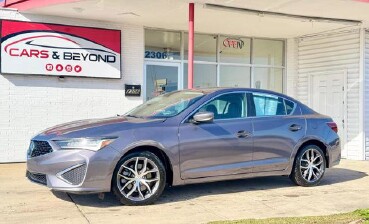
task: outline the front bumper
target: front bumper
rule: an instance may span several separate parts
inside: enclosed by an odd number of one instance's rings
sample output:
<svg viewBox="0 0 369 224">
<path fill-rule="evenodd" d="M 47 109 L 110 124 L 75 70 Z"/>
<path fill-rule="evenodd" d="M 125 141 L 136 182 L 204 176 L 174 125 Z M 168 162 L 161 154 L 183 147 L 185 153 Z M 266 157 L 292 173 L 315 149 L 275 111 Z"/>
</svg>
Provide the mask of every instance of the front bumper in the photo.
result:
<svg viewBox="0 0 369 224">
<path fill-rule="evenodd" d="M 113 147 L 108 146 L 96 152 L 87 150 L 54 150 L 53 152 L 39 156 L 28 158 L 27 163 L 27 172 L 26 176 L 33 182 L 44 185 L 54 190 L 75 193 L 88 193 L 109 192 L 111 188 L 111 179 L 116 165 L 120 157 L 118 152 Z"/>
</svg>

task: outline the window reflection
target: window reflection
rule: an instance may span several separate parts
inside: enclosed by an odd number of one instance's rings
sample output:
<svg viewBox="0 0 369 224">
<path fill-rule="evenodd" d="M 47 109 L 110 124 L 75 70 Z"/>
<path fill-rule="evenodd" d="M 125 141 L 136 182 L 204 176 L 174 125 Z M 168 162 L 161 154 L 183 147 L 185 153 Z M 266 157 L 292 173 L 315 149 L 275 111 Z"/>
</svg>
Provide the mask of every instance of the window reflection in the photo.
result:
<svg viewBox="0 0 369 224">
<path fill-rule="evenodd" d="M 206 64 L 196 64 L 198 63 L 194 64 L 194 88 L 202 88 L 215 87 L 217 86 L 216 75 L 216 65 Z M 188 85 L 188 64 L 184 63 L 183 73 L 184 79 L 184 88 L 186 89 Z"/>
<path fill-rule="evenodd" d="M 272 90 L 278 92 L 283 92 L 283 69 L 277 68 L 254 68 L 253 80 L 253 84 L 252 87 L 254 88 Z"/>
<path fill-rule="evenodd" d="M 255 64 L 264 65 L 283 66 L 284 64 L 283 56 L 285 55 L 283 54 L 284 48 L 284 42 L 282 41 L 277 40 L 261 39 L 254 39 L 253 42 L 253 63 Z"/>
<path fill-rule="evenodd" d="M 250 77 L 251 79 L 250 67 L 242 66 L 222 65 L 220 67 L 220 77 L 219 75 L 220 80 L 219 83 L 221 87 L 250 87 Z"/>
<path fill-rule="evenodd" d="M 194 60 L 197 61 L 201 61 L 216 62 L 216 52 L 217 36 L 215 35 L 199 34 L 195 34 L 194 53 Z M 186 32 L 184 35 L 184 47 L 185 51 L 184 58 L 186 60 L 188 60 L 188 35 Z"/>
<path fill-rule="evenodd" d="M 160 59 L 171 60 L 175 59 L 180 60 L 181 38 L 181 32 L 164 31 L 147 29 L 145 31 L 145 56 L 143 56 L 147 59 Z"/>
<path fill-rule="evenodd" d="M 251 42 L 250 38 L 241 38 L 233 37 L 221 36 L 220 39 L 219 52 L 220 58 L 220 62 L 227 63 L 239 63 L 250 64 L 251 56 L 250 54 Z"/>
</svg>

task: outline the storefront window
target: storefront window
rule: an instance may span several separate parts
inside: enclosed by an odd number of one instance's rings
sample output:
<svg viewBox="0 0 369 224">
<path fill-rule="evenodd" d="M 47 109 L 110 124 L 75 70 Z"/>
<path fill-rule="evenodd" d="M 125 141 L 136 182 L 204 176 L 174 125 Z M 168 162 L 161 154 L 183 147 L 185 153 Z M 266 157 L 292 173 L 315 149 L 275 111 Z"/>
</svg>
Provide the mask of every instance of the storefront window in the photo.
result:
<svg viewBox="0 0 369 224">
<path fill-rule="evenodd" d="M 250 38 L 241 38 L 233 37 L 221 36 L 220 39 L 219 52 L 220 58 L 220 62 L 225 63 L 239 63 L 250 64 L 251 55 L 250 51 L 251 43 Z"/>
<path fill-rule="evenodd" d="M 178 73 L 179 67 L 175 66 L 165 66 L 153 64 L 147 64 L 146 67 L 146 100 L 152 99 L 152 98 L 162 94 L 178 90 Z"/>
<path fill-rule="evenodd" d="M 283 69 L 277 68 L 262 68 L 256 67 L 255 69 L 254 67 L 253 80 L 252 87 L 254 88 L 271 90 L 282 93 L 283 91 Z"/>
<path fill-rule="evenodd" d="M 152 59 L 175 60 L 180 60 L 181 58 L 180 54 L 181 44 L 181 33 L 177 32 L 157 30 L 145 29 L 145 59 Z"/>
<path fill-rule="evenodd" d="M 283 66 L 284 64 L 284 59 L 283 61 L 284 53 L 284 42 L 282 41 L 277 40 L 259 39 L 254 39 L 253 42 L 253 64 L 264 65 Z"/>
<path fill-rule="evenodd" d="M 217 36 L 213 35 L 201 34 L 195 34 L 194 53 L 194 60 L 197 61 L 201 61 L 216 62 L 216 54 Z M 185 51 L 184 58 L 186 60 L 188 60 L 188 34 L 184 32 L 184 47 Z"/>
<path fill-rule="evenodd" d="M 285 62 L 285 41 L 281 40 L 232 36 L 212 34 L 195 34 L 194 53 L 194 88 L 204 88 L 220 86 L 223 87 L 249 87 L 273 90 L 279 92 L 283 92 L 283 78 Z M 169 31 L 145 29 L 145 58 L 146 62 L 153 62 L 156 66 L 156 70 L 146 67 L 145 79 L 147 83 L 146 92 L 147 99 L 162 93 L 175 90 L 177 86 L 186 89 L 188 85 L 188 33 L 179 31 Z M 177 80 L 179 76 L 183 80 Z"/>
<path fill-rule="evenodd" d="M 216 77 L 216 65 L 208 64 L 194 64 L 194 88 L 200 88 L 215 87 L 217 86 Z M 188 83 L 188 64 L 184 63 L 183 71 L 184 83 L 184 89 L 187 89 Z"/>
<path fill-rule="evenodd" d="M 220 68 L 219 85 L 222 87 L 250 87 L 250 80 L 251 76 L 250 67 L 243 66 L 239 66 L 221 65 Z"/>
</svg>

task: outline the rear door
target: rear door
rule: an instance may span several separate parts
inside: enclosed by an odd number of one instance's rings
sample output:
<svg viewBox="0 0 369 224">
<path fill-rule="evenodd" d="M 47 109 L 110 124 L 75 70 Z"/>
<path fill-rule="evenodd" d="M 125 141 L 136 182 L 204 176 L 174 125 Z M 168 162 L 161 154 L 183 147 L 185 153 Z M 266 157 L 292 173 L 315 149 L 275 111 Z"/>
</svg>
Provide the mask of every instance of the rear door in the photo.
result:
<svg viewBox="0 0 369 224">
<path fill-rule="evenodd" d="M 275 95 L 256 93 L 249 94 L 249 96 L 253 102 L 255 107 L 253 122 L 254 131 L 253 135 L 254 145 L 253 159 L 254 165 L 253 172 L 259 172 L 283 170 L 286 169 L 290 162 L 289 160 L 295 145 L 304 136 L 305 130 L 305 118 L 301 114 L 295 103 Z"/>
</svg>

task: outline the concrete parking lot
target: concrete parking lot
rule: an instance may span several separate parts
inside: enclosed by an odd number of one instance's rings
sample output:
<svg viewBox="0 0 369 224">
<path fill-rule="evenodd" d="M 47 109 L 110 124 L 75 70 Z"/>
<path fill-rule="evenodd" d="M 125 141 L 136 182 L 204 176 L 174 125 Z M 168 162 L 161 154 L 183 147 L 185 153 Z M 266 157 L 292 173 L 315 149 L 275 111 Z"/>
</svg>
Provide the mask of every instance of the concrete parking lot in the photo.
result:
<svg viewBox="0 0 369 224">
<path fill-rule="evenodd" d="M 311 188 L 296 187 L 287 177 L 270 177 L 184 186 L 166 189 L 160 200 L 154 205 L 142 207 L 135 207 L 121 206 L 111 194 L 106 194 L 104 200 L 100 200 L 96 195 L 75 195 L 53 192 L 44 187 L 30 183 L 24 176 L 26 167 L 24 163 L 12 164 L 0 164 L 0 223 L 110 223 L 205 223 L 210 221 L 234 219 L 321 215 L 346 212 L 361 208 L 369 208 L 369 162 L 343 160 L 339 166 L 328 170 L 320 186 Z"/>
</svg>

